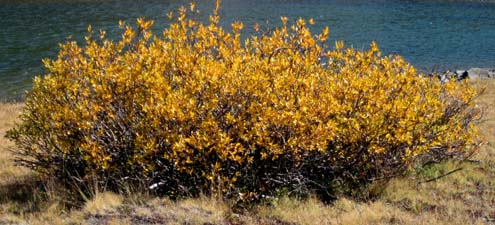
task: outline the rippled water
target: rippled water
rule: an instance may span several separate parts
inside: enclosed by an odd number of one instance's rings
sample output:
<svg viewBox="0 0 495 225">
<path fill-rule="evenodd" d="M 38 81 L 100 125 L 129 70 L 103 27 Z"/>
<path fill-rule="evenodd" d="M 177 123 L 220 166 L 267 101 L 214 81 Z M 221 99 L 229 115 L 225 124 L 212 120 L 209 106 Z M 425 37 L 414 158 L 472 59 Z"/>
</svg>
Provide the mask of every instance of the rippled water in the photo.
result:
<svg viewBox="0 0 495 225">
<path fill-rule="evenodd" d="M 246 24 L 245 34 L 253 31 L 249 26 L 256 22 L 263 24 L 268 21 L 275 25 L 279 23 L 279 17 L 283 15 L 290 19 L 305 18 L 314 18 L 317 23 L 314 27 L 314 32 L 319 32 L 323 26 L 330 26 L 331 38 L 335 40 L 345 40 L 349 46 L 366 49 L 371 41 L 376 40 L 384 53 L 398 53 L 421 69 L 428 70 L 438 66 L 444 68 L 495 67 L 495 4 L 480 2 L 374 0 L 373 0 L 223 0 L 221 14 L 224 26 L 238 19 Z M 141 16 L 156 20 L 155 30 L 158 31 L 166 26 L 165 13 L 190 1 L 144 0 L 139 1 L 133 0 L 0 0 L 0 99 L 18 98 L 29 88 L 33 77 L 43 73 L 41 58 L 55 57 L 58 50 L 57 43 L 64 42 L 69 35 L 76 40 L 82 40 L 90 23 L 95 30 L 104 29 L 112 36 L 118 35 L 118 20 L 132 21 Z M 206 19 L 214 4 L 214 0 L 203 0 L 197 7 L 203 12 L 199 19 Z"/>
</svg>

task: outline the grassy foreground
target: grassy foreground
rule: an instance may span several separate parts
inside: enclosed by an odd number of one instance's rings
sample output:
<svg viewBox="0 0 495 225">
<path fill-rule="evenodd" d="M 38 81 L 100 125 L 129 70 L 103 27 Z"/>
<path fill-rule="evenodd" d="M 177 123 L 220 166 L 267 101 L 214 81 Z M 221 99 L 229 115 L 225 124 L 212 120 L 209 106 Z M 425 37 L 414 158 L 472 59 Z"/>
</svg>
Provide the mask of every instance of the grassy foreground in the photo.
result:
<svg viewBox="0 0 495 225">
<path fill-rule="evenodd" d="M 232 211 L 226 202 L 207 197 L 173 202 L 165 198 L 157 198 L 143 194 L 120 195 L 102 191 L 96 192 L 91 196 L 76 196 L 85 200 L 83 204 L 75 202 L 73 194 L 68 194 L 53 181 L 41 181 L 38 176 L 23 168 L 14 165 L 13 156 L 10 151 L 15 145 L 4 138 L 5 132 L 13 126 L 15 119 L 22 108 L 22 104 L 0 103 L 0 224 L 495 224 L 495 110 L 493 106 L 495 99 L 495 81 L 485 80 L 472 83 L 478 87 L 486 87 L 485 94 L 478 99 L 479 104 L 484 105 L 484 118 L 479 127 L 487 142 L 471 162 L 457 163 L 449 162 L 429 167 L 403 178 L 396 178 L 383 190 L 373 190 L 380 195 L 375 199 L 361 202 L 341 198 L 329 207 L 314 199 L 302 201 L 288 198 L 275 199 L 271 204 L 256 207 L 247 212 L 239 213 Z M 69 207 L 76 204 L 80 207 Z M 447 176 L 441 176 L 455 171 Z"/>
</svg>

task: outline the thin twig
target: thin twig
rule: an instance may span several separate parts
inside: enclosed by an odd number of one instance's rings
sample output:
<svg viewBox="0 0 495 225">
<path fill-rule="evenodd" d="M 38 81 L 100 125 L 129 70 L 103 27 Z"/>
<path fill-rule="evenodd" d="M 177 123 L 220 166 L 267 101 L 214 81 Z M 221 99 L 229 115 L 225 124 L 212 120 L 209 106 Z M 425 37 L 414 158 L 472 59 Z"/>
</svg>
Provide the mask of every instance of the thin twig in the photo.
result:
<svg viewBox="0 0 495 225">
<path fill-rule="evenodd" d="M 465 161 L 464 159 L 465 162 L 478 164 L 481 163 L 481 160 L 466 159 Z"/>
<path fill-rule="evenodd" d="M 461 167 L 441 175 L 427 180 L 426 181 L 418 182 L 418 184 L 432 182 L 449 175 L 459 171 L 463 169 L 462 167 Z"/>
</svg>

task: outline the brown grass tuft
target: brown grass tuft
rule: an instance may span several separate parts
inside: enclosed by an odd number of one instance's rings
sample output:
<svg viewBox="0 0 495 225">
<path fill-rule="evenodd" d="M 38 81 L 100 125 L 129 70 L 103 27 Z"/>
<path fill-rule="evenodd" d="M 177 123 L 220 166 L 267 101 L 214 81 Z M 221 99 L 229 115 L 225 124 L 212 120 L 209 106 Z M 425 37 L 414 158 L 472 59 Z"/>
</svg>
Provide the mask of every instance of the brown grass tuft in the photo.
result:
<svg viewBox="0 0 495 225">
<path fill-rule="evenodd" d="M 96 193 L 96 194 L 93 199 L 90 200 L 86 202 L 84 209 L 85 212 L 92 214 L 103 214 L 112 213 L 116 211 L 118 207 L 122 206 L 123 202 L 123 197 L 117 194 L 110 192 L 106 192 L 102 193 Z"/>
</svg>

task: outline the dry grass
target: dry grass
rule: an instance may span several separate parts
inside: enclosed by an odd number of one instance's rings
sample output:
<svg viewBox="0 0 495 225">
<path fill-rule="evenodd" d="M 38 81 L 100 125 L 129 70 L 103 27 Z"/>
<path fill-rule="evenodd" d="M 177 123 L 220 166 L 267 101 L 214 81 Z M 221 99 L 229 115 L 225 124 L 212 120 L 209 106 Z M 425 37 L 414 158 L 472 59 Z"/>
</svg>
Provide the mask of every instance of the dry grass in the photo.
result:
<svg viewBox="0 0 495 225">
<path fill-rule="evenodd" d="M 12 183 L 16 181 L 21 177 L 28 175 L 30 173 L 25 169 L 14 166 L 14 162 L 12 160 L 12 153 L 8 150 L 13 147 L 13 143 L 4 138 L 7 130 L 13 127 L 15 119 L 22 108 L 22 104 L 1 104 L 0 107 L 0 163 L 1 167 L 0 172 L 0 184 L 5 184 Z"/>
<path fill-rule="evenodd" d="M 85 205 L 84 210 L 89 213 L 94 214 L 101 214 L 112 213 L 115 209 L 123 204 L 123 197 L 117 194 L 109 192 L 105 192 L 103 193 L 98 193 L 90 200 L 85 203 Z"/>
<path fill-rule="evenodd" d="M 430 224 L 435 221 L 427 216 L 420 216 L 412 214 L 397 207 L 392 204 L 381 201 L 377 201 L 365 203 L 359 203 L 346 199 L 341 199 L 337 201 L 331 206 L 326 206 L 317 200 L 311 199 L 304 201 L 296 201 L 289 199 L 283 199 L 274 207 L 267 209 L 263 208 L 258 212 L 265 217 L 274 217 L 279 218 L 284 221 L 288 221 L 303 225 L 318 224 L 407 224 Z M 425 223 L 427 220 L 430 222 Z"/>
<path fill-rule="evenodd" d="M 243 214 L 235 214 L 226 202 L 206 197 L 178 201 L 174 202 L 166 199 L 137 194 L 126 196 L 105 192 L 97 192 L 80 207 L 70 210 L 67 206 L 67 200 L 55 182 L 40 182 L 38 177 L 25 169 L 14 166 L 13 155 L 8 151 L 14 145 L 4 138 L 5 132 L 14 125 L 15 118 L 22 108 L 22 104 L 0 104 L 0 224 L 254 224 L 425 224 L 495 224 L 495 111 L 493 107 L 495 96 L 495 81 L 484 80 L 472 84 L 480 88 L 485 87 L 487 91 L 476 101 L 485 107 L 485 116 L 480 125 L 480 130 L 486 139 L 487 144 L 474 157 L 472 162 L 457 163 L 449 162 L 425 168 L 410 176 L 392 180 L 377 199 L 366 202 L 358 202 L 346 199 L 340 199 L 329 206 L 313 198 L 302 201 L 288 198 L 282 198 L 265 205 L 261 205 Z M 430 178 L 436 177 L 459 168 L 463 169 L 433 182 L 420 183 Z"/>
</svg>

